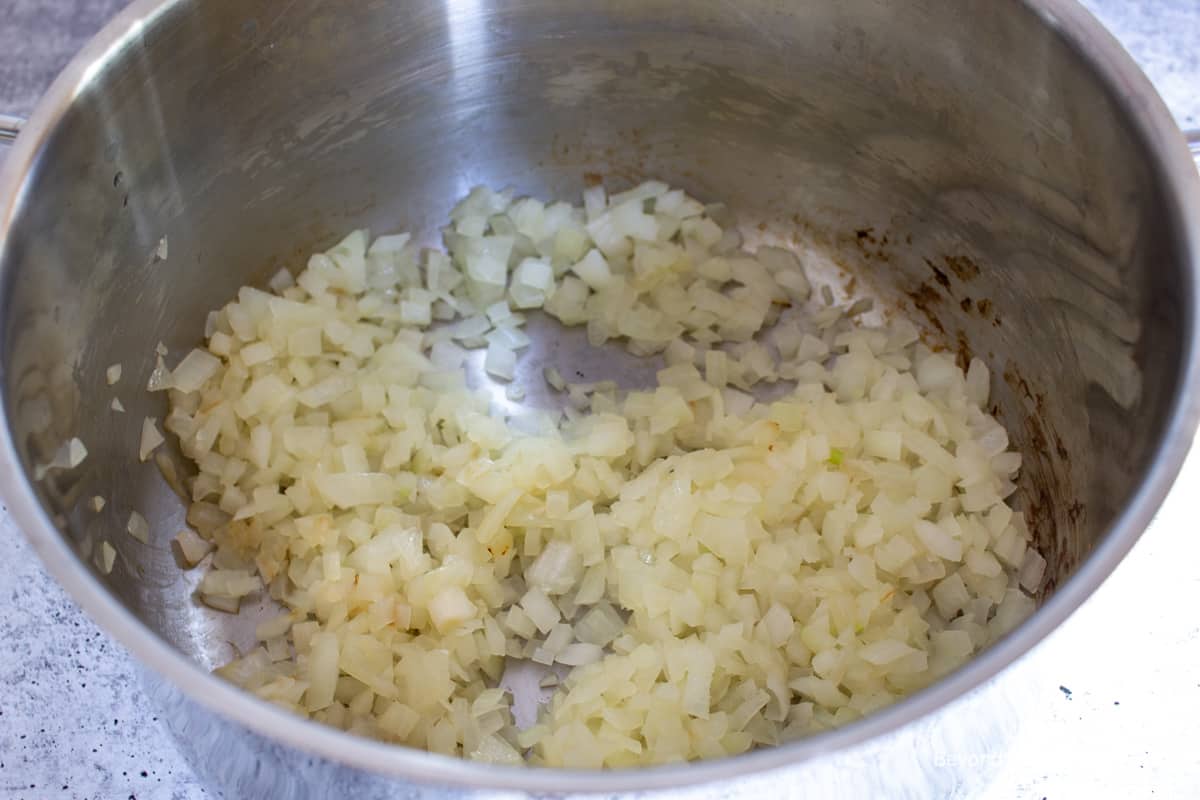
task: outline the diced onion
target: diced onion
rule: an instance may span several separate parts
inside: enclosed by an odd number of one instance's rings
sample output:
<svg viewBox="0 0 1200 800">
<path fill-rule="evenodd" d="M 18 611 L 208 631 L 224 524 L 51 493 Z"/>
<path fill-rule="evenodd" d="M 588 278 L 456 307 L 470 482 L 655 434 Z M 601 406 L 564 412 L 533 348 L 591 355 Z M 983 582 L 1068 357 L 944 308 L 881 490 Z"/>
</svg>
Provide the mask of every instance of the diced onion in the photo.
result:
<svg viewBox="0 0 1200 800">
<path fill-rule="evenodd" d="M 174 539 L 186 564 L 190 567 L 199 563 L 213 548 L 212 544 L 189 529 L 183 529 Z"/>
<path fill-rule="evenodd" d="M 503 380 L 512 380 L 515 374 L 516 358 L 515 352 L 498 341 L 493 341 L 487 348 L 484 365 L 485 370 L 490 374 Z"/>
<path fill-rule="evenodd" d="M 1019 583 L 1022 589 L 1033 592 L 1041 588 L 1042 579 L 1044 575 L 1046 564 L 1045 559 L 1033 549 L 1026 549 L 1025 556 L 1019 571 Z"/>
<path fill-rule="evenodd" d="M 139 460 L 145 462 L 157 447 L 164 443 L 164 438 L 157 428 L 155 419 L 150 417 L 146 417 L 143 422 L 139 446 Z"/>
<path fill-rule="evenodd" d="M 149 544 L 149 526 L 145 518 L 139 512 L 135 511 L 131 513 L 126 526 L 126 529 L 130 536 L 143 544 Z"/>
<path fill-rule="evenodd" d="M 107 575 L 111 573 L 115 563 L 116 551 L 109 542 L 104 541 L 96 555 L 96 564 L 101 573 Z"/>
<path fill-rule="evenodd" d="M 180 363 L 171 374 L 171 383 L 173 388 L 185 393 L 189 393 L 197 390 L 210 378 L 215 374 L 221 365 L 220 360 L 206 351 L 199 349 L 193 349 Z"/>
<path fill-rule="evenodd" d="M 185 567 L 212 557 L 196 594 L 209 607 L 236 614 L 247 596 L 262 590 L 285 608 L 254 631 L 259 643 L 218 674 L 302 715 L 363 735 L 492 763 L 597 768 L 719 757 L 825 730 L 870 712 L 944 676 L 1028 617 L 1046 574 L 1023 515 L 1008 504 L 1020 462 L 1003 427 L 986 412 L 991 375 L 980 359 L 961 370 L 951 355 L 931 351 L 903 319 L 875 328 L 856 318 L 872 308 L 869 297 L 840 305 L 828 284 L 814 291 L 799 257 L 773 245 L 745 253 L 735 217 L 723 205 L 705 205 L 657 180 L 611 195 L 599 186 L 586 190 L 581 208 L 477 187 L 454 208 L 441 250 L 419 251 L 410 235 L 352 232 L 295 276 L 277 272 L 267 293 L 249 287 L 205 321 L 206 343 L 168 372 L 160 353 L 147 388 L 171 391 L 165 426 L 197 469 L 194 479 L 163 474 L 191 500 L 185 528 L 173 538 Z M 532 351 L 525 309 L 540 309 L 565 325 L 583 325 L 593 346 L 616 342 L 637 356 L 661 355 L 656 385 L 625 392 L 613 381 L 569 385 L 555 366 L 519 362 Z M 526 659 L 557 671 L 537 682 L 554 693 L 535 724 L 519 732 L 499 680 L 507 659 Z M 520 426 L 503 415 L 523 398 L 537 366 L 565 409 Z M 138 449 L 143 461 L 163 440 L 149 417 Z M 49 467 L 76 466 L 86 451 L 63 448 Z M 135 511 L 126 528 L 147 543 L 150 526 Z M 116 555 L 106 542 L 95 557 L 104 572 Z M 487 374 L 467 385 L 467 362 Z"/>
</svg>

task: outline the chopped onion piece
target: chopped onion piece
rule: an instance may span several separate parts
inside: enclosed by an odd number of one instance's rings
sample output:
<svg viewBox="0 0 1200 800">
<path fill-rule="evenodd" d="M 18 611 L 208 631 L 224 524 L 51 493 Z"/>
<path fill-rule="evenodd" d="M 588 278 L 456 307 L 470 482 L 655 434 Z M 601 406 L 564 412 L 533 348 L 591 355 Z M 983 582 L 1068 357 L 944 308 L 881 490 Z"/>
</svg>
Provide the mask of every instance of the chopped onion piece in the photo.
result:
<svg viewBox="0 0 1200 800">
<path fill-rule="evenodd" d="M 1026 550 L 1024 559 L 1019 571 L 1019 585 L 1025 590 L 1032 593 L 1041 589 L 1041 585 L 1045 570 L 1046 562 L 1044 558 L 1031 548 Z"/>
<path fill-rule="evenodd" d="M 496 340 L 488 344 L 484 365 L 485 370 L 490 374 L 504 380 L 512 380 L 515 374 L 516 358 L 515 352 Z"/>
<path fill-rule="evenodd" d="M 147 522 L 143 516 L 136 511 L 132 511 L 127 522 L 126 530 L 132 537 L 143 544 L 149 544 L 149 527 Z"/>
<path fill-rule="evenodd" d="M 156 356 L 156 364 L 148 380 L 147 387 L 147 391 L 153 392 L 160 391 L 164 391 L 173 387 L 172 378 L 172 374 L 166 367 L 161 353 Z"/>
<path fill-rule="evenodd" d="M 534 624 L 543 634 L 548 633 L 561 618 L 561 613 L 542 590 L 534 588 L 528 591 L 521 600 L 520 604 Z"/>
<path fill-rule="evenodd" d="M 143 422 L 139 447 L 139 460 L 143 462 L 147 461 L 153 451 L 165 441 L 163 437 L 156 427 L 156 420 L 151 417 L 145 417 Z"/>
<path fill-rule="evenodd" d="M 101 573 L 105 575 L 111 574 L 113 568 L 115 563 L 116 551 L 108 541 L 102 541 L 100 549 L 96 557 L 96 564 Z"/>
<path fill-rule="evenodd" d="M 178 546 L 184 562 L 190 567 L 195 566 L 213 549 L 213 545 L 189 529 L 183 529 L 176 536 L 174 540 Z"/>
<path fill-rule="evenodd" d="M 199 592 L 209 598 L 218 598 L 239 599 L 256 591 L 262 586 L 257 577 L 244 570 L 230 569 L 211 569 L 202 579 L 199 588 Z"/>
<path fill-rule="evenodd" d="M 220 360 L 211 354 L 204 350 L 198 348 L 191 350 L 171 374 L 171 387 L 185 393 L 189 393 L 198 390 L 215 374 L 221 365 Z"/>
<path fill-rule="evenodd" d="M 430 618 L 438 631 L 442 633 L 448 632 L 460 626 L 465 622 L 477 616 L 478 611 L 460 587 L 450 585 L 431 600 L 429 607 Z"/>
<path fill-rule="evenodd" d="M 74 468 L 78 466 L 85 460 L 88 451 L 81 441 L 77 438 L 73 438 L 66 444 L 67 450 L 66 466 L 69 468 Z"/>
<path fill-rule="evenodd" d="M 597 290 L 605 288 L 612 281 L 612 273 L 608 264 L 603 255 L 596 248 L 588 251 L 582 259 L 570 268 L 590 289 Z"/>
<path fill-rule="evenodd" d="M 509 291 L 509 296 L 514 306 L 519 309 L 528 309 L 541 307 L 553 294 L 555 290 L 554 273 L 552 265 L 545 259 L 525 258 L 518 266 L 514 273 Z"/>
<path fill-rule="evenodd" d="M 555 390 L 560 392 L 565 390 L 566 386 L 566 382 L 557 368 L 551 366 L 544 368 L 543 372 L 544 378 L 549 386 Z"/>
<path fill-rule="evenodd" d="M 566 594 L 575 587 L 582 575 L 582 564 L 576 548 L 570 542 L 554 541 L 547 545 L 526 572 L 526 582 L 531 586 L 536 587 L 550 595 Z"/>
<path fill-rule="evenodd" d="M 268 283 L 269 288 L 276 293 L 281 293 L 285 290 L 295 285 L 294 277 L 287 268 L 280 268 L 272 277 Z M 210 337 L 213 331 L 210 331 L 205 334 Z"/>
</svg>

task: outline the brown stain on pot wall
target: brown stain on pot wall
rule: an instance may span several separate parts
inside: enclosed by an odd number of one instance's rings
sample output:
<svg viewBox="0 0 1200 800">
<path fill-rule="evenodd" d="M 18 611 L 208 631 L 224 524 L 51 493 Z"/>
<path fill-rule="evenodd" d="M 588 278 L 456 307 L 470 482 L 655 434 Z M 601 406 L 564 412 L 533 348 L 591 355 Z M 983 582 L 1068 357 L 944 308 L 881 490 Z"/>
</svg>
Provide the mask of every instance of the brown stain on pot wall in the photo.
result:
<svg viewBox="0 0 1200 800">
<path fill-rule="evenodd" d="M 1046 579 L 1037 596 L 1043 597 L 1052 592 L 1061 580 L 1073 573 L 1078 559 L 1070 543 L 1076 541 L 1086 512 L 1072 486 L 1070 454 L 1061 437 L 1050 422 L 1045 394 L 1036 390 L 1018 373 L 1016 363 L 1008 361 L 1003 372 L 1004 383 L 1023 400 L 1025 411 L 1021 419 L 1007 419 L 1007 426 L 1015 435 L 1018 424 L 1022 437 L 1014 437 L 1014 442 L 1025 457 L 1019 477 L 1021 503 L 1032 538 L 1032 544 L 1047 561 Z"/>
<path fill-rule="evenodd" d="M 887 263 L 891 261 L 893 255 L 890 249 L 892 243 L 891 238 L 887 232 L 878 235 L 873 227 L 865 227 L 854 230 L 850 236 L 838 236 L 838 245 L 845 241 L 856 248 L 862 260 L 868 262 L 880 262 Z M 841 265 L 849 271 L 854 272 L 852 268 L 846 265 Z"/>
<path fill-rule="evenodd" d="M 1085 511 L 1084 507 L 1080 502 L 1075 501 L 1068 507 L 1067 512 L 1068 517 L 1072 524 L 1077 526 L 1082 518 Z"/>
<path fill-rule="evenodd" d="M 914 290 L 906 293 L 914 306 L 923 313 L 928 323 L 944 335 L 947 331 L 939 318 L 936 307 L 944 300 L 935 288 L 926 283 L 922 283 Z"/>
<path fill-rule="evenodd" d="M 1026 381 L 1016 371 L 1016 365 L 1009 361 L 1006 365 L 1003 375 L 1004 381 L 1014 390 L 1036 405 L 1038 404 L 1034 394 Z"/>
<path fill-rule="evenodd" d="M 995 310 L 993 303 L 988 299 L 984 298 L 975 301 L 975 308 L 980 317 L 991 322 L 994 327 L 1000 327 L 1002 323 L 999 315 Z"/>
<path fill-rule="evenodd" d="M 948 336 L 950 301 L 954 301 L 963 314 L 975 314 L 998 328 L 1002 323 L 990 299 L 973 299 L 963 293 L 956 299 L 961 283 L 981 275 L 981 268 L 971 257 L 963 255 L 947 255 L 922 259 L 931 274 L 931 279 L 904 293 L 912 305 L 920 313 L 930 332 L 944 337 Z M 866 265 L 889 265 L 897 255 L 890 246 L 895 242 L 911 247 L 913 240 L 912 234 L 890 229 L 880 230 L 873 226 L 863 226 L 835 236 L 831 242 L 834 251 L 856 251 L 857 259 L 852 257 L 844 261 L 834 258 L 835 262 L 852 277 Z M 934 350 L 950 350 L 958 344 L 944 341 L 926 341 Z M 808 228 L 796 214 L 791 220 L 796 226 Z M 853 294 L 853 277 L 846 287 L 848 294 Z M 960 346 L 956 346 L 961 358 L 963 352 L 971 352 Z"/>
<path fill-rule="evenodd" d="M 951 283 L 947 274 L 936 266 L 933 262 L 925 258 L 925 262 L 932 272 L 933 272 L 934 278 L 942 287 L 949 291 L 951 287 Z"/>
<path fill-rule="evenodd" d="M 974 260 L 967 256 L 945 256 L 942 261 L 948 269 L 962 281 L 968 281 L 979 276 L 981 271 L 979 266 Z"/>
<path fill-rule="evenodd" d="M 955 350 L 956 362 L 960 369 L 966 372 L 970 364 L 972 357 L 972 352 L 965 333 L 960 330 L 956 335 L 956 346 Z"/>
<path fill-rule="evenodd" d="M 955 299 L 956 289 L 962 290 L 961 284 L 980 276 L 981 268 L 972 258 L 963 255 L 939 257 L 940 264 L 929 258 L 922 259 L 932 274 L 933 280 L 946 294 L 948 299 Z M 959 308 L 966 314 L 976 313 L 981 318 L 991 322 L 994 327 L 1000 327 L 1002 322 L 991 300 L 986 298 L 975 300 L 964 294 L 958 302 Z M 933 298 L 929 291 L 937 292 L 928 284 L 922 284 L 917 291 L 909 293 L 918 308 L 928 314 Z M 921 302 L 916 302 L 919 294 Z"/>
</svg>

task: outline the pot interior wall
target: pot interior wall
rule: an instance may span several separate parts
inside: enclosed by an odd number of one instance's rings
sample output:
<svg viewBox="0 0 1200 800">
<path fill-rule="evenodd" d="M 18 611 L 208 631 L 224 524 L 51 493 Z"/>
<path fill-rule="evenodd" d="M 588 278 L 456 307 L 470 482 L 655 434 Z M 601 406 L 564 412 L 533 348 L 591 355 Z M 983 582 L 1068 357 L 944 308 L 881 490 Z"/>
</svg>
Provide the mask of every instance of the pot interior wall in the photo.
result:
<svg viewBox="0 0 1200 800">
<path fill-rule="evenodd" d="M 1019 496 L 1050 565 L 1050 592 L 1086 558 L 1144 473 L 1177 389 L 1188 277 L 1177 226 L 1145 146 L 1080 58 L 1020 4 L 990 0 L 897 0 L 559 3 L 554 0 L 366 2 L 217 0 L 174 4 L 128 35 L 46 140 L 2 245 L 2 370 L 10 429 L 29 470 L 75 434 L 91 452 L 81 469 L 55 474 L 38 489 L 83 558 L 100 537 L 115 542 L 120 556 L 105 582 L 123 603 L 174 645 L 210 666 L 225 660 L 246 629 L 197 605 L 168 545 L 184 514 L 154 465 L 136 462 L 142 417 L 164 415 L 164 399 L 143 392 L 159 340 L 176 356 L 199 343 L 206 312 L 283 265 L 294 267 L 353 227 L 416 231 L 431 245 L 454 200 L 481 182 L 543 196 L 574 197 L 597 174 L 616 187 L 656 176 L 734 208 L 751 240 L 784 242 L 805 252 L 820 279 L 920 322 L 932 341 L 990 364 L 994 405 L 1026 459 Z M 149 518 L 155 539 L 144 547 L 122 532 L 133 508 Z M 119 361 L 125 377 L 109 389 L 104 368 Z M 151 254 L 166 235 L 170 257 L 161 263 Z M 109 501 L 98 515 L 85 505 L 97 493 Z M 129 412 L 109 410 L 115 394 Z"/>
</svg>

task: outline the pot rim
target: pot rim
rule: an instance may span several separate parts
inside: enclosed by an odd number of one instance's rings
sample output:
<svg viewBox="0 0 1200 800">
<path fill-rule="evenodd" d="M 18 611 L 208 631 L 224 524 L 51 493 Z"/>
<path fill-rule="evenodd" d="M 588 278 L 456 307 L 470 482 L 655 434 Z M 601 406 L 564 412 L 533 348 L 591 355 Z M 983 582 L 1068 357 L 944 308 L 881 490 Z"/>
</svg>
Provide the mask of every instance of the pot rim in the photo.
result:
<svg viewBox="0 0 1200 800">
<path fill-rule="evenodd" d="M 49 572 L 100 627 L 120 641 L 135 658 L 174 684 L 195 702 L 270 739 L 344 765 L 407 780 L 480 789 L 510 789 L 543 792 L 609 792 L 662 789 L 734 778 L 793 765 L 863 745 L 926 717 L 989 680 L 1048 636 L 1095 591 L 1137 541 L 1171 488 L 1190 446 L 1200 412 L 1200 330 L 1197 326 L 1200 290 L 1200 182 L 1182 134 L 1152 84 L 1115 38 L 1075 0 L 1013 0 L 1062 37 L 1106 85 L 1155 160 L 1153 167 L 1173 201 L 1171 223 L 1183 239 L 1187 277 L 1183 349 L 1185 363 L 1166 424 L 1155 446 L 1153 459 L 1135 494 L 1076 573 L 1017 630 L 932 686 L 848 725 L 787 744 L 722 759 L 667 766 L 598 771 L 488 765 L 366 739 L 299 717 L 225 682 L 174 649 L 109 594 L 56 529 L 27 479 L 7 424 L 0 425 L 0 491 L 11 514 Z M 134 46 L 146 28 L 180 0 L 135 0 L 99 32 L 64 69 L 38 104 L 0 170 L 0 255 L 43 147 L 73 103 L 107 63 Z"/>
</svg>

